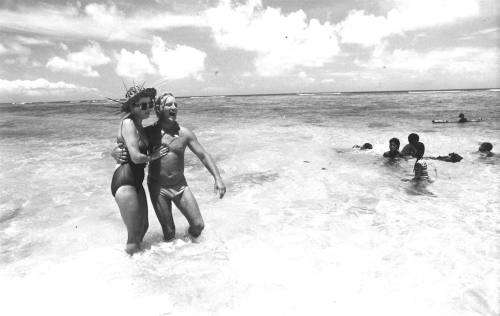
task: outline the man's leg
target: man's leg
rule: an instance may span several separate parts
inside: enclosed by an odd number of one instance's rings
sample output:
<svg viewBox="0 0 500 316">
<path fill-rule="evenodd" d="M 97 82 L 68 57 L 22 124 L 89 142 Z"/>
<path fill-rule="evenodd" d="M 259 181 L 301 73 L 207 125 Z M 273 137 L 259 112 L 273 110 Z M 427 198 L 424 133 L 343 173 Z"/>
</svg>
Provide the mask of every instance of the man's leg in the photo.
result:
<svg viewBox="0 0 500 316">
<path fill-rule="evenodd" d="M 165 241 L 169 241 L 175 238 L 175 226 L 174 221 L 172 215 L 172 207 L 171 200 L 164 198 L 160 193 L 161 186 L 157 184 L 149 184 L 148 182 L 148 187 L 150 194 L 151 201 L 158 219 L 162 228 L 163 233 Z"/>
<path fill-rule="evenodd" d="M 199 236 L 204 228 L 204 222 L 202 217 L 196 200 L 194 196 L 189 187 L 187 187 L 184 191 L 180 198 L 174 200 L 174 202 L 177 207 L 182 213 L 186 218 L 190 226 L 188 231 L 191 236 L 195 237 L 195 238 Z"/>
</svg>

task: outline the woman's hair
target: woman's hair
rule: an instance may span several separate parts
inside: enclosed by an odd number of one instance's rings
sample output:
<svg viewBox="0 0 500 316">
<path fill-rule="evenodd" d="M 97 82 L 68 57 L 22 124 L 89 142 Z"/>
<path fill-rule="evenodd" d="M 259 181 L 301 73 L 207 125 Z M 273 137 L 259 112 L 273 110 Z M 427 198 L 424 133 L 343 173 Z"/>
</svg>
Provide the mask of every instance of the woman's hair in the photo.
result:
<svg viewBox="0 0 500 316">
<path fill-rule="evenodd" d="M 414 155 L 415 158 L 417 158 L 417 161 L 423 158 L 423 157 L 425 153 L 425 145 L 423 143 L 419 142 L 417 142 L 414 146 L 416 150 L 416 153 Z"/>
<path fill-rule="evenodd" d="M 389 144 L 392 143 L 396 144 L 398 148 L 400 147 L 400 143 L 399 139 L 394 137 L 395 138 L 391 138 L 389 141 Z"/>
<path fill-rule="evenodd" d="M 153 100 L 155 100 L 156 94 L 156 89 L 152 88 L 144 88 L 140 86 L 136 85 L 131 87 L 127 90 L 127 91 L 125 95 L 126 101 L 122 103 L 121 111 L 123 112 L 130 113 L 132 109 L 138 100 L 144 97 L 148 97 L 152 99 Z"/>
</svg>

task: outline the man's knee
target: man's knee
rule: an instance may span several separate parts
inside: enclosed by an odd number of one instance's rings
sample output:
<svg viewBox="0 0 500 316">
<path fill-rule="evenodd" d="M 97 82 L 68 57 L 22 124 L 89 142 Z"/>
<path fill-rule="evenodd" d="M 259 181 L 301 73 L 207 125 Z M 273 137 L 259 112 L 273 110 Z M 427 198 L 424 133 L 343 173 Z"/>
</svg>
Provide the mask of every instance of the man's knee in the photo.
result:
<svg viewBox="0 0 500 316">
<path fill-rule="evenodd" d="M 194 237 L 198 237 L 202 232 L 204 228 L 204 223 L 201 219 L 201 221 L 194 223 L 191 226 L 190 224 L 189 233 Z"/>
</svg>

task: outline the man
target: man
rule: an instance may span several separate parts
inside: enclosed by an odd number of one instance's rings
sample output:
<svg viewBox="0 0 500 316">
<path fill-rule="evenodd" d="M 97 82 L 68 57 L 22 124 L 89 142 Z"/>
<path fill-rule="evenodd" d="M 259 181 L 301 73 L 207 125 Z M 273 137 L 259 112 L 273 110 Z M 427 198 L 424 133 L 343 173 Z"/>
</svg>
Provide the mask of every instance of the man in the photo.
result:
<svg viewBox="0 0 500 316">
<path fill-rule="evenodd" d="M 482 142 L 484 143 L 481 143 L 479 148 L 478 151 L 485 157 L 492 157 L 496 155 L 492 152 L 493 146 L 491 143 L 487 142 Z"/>
<path fill-rule="evenodd" d="M 459 117 L 458 123 L 464 123 L 468 122 L 468 121 L 464 114 L 462 112 L 461 114 L 460 112 Z"/>
<path fill-rule="evenodd" d="M 383 155 L 383 157 L 390 158 L 392 159 L 400 157 L 401 153 L 399 152 L 400 142 L 398 138 L 391 138 L 389 141 L 389 151 L 385 152 Z"/>
<path fill-rule="evenodd" d="M 409 133 L 408 140 L 409 144 L 408 144 L 403 148 L 401 152 L 401 156 L 408 156 L 415 157 L 415 155 L 417 152 L 417 150 L 415 146 L 419 141 L 419 135 L 415 133 L 411 133 L 410 135 Z"/>
<path fill-rule="evenodd" d="M 148 168 L 148 186 L 151 200 L 163 231 L 165 241 L 169 241 L 175 238 L 175 226 L 172 215 L 172 201 L 189 222 L 188 234 L 194 238 L 199 237 L 205 226 L 196 200 L 188 185 L 184 176 L 184 154 L 187 146 L 199 158 L 214 178 L 215 188 L 221 198 L 225 195 L 226 189 L 216 165 L 212 158 L 201 145 L 193 132 L 177 123 L 178 105 L 175 98 L 172 94 L 167 93 L 159 97 L 156 102 L 155 109 L 158 121 L 152 125 L 144 128 L 149 142 L 149 149 L 151 150 L 162 145 L 167 146 L 169 152 L 160 159 L 150 162 Z M 116 148 L 112 155 L 119 161 L 128 160 L 128 152 Z"/>
</svg>

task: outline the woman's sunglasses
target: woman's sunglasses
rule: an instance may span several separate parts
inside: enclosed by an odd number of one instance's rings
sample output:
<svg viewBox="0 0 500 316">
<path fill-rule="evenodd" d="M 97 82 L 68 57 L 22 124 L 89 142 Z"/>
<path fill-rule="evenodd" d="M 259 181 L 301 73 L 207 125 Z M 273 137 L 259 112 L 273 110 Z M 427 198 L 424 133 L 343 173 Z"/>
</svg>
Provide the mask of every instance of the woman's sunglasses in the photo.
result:
<svg viewBox="0 0 500 316">
<path fill-rule="evenodd" d="M 155 102 L 151 101 L 149 102 L 136 103 L 136 105 L 140 107 L 141 110 L 147 110 L 149 107 L 150 109 L 154 107 L 154 103 Z"/>
</svg>

